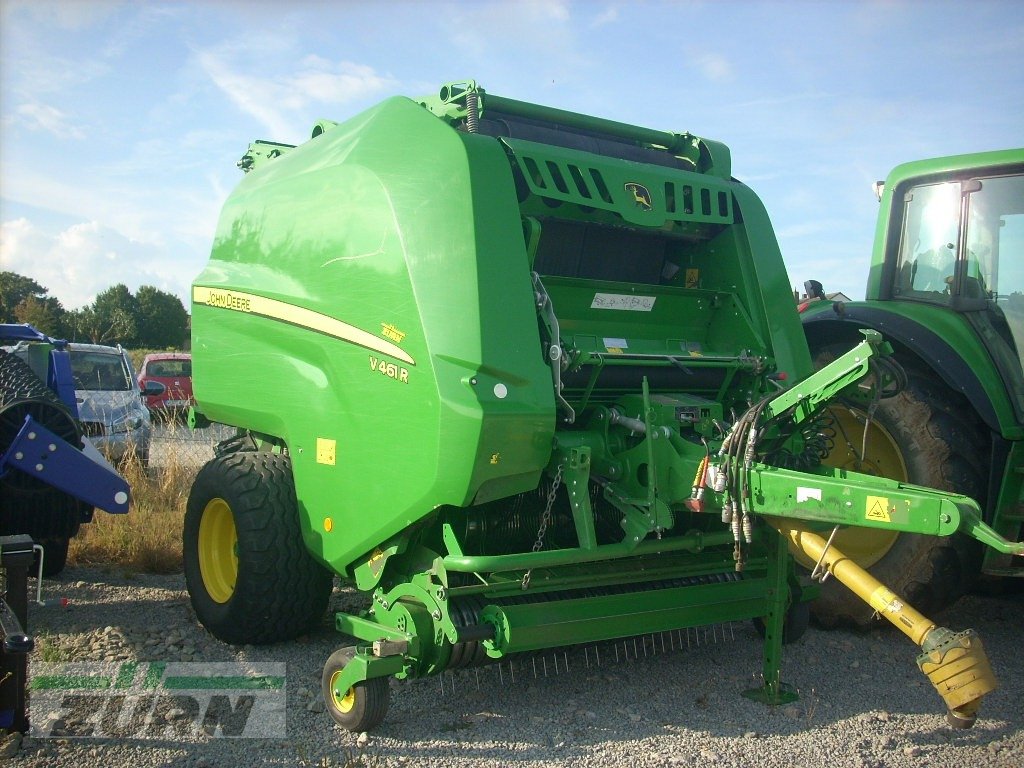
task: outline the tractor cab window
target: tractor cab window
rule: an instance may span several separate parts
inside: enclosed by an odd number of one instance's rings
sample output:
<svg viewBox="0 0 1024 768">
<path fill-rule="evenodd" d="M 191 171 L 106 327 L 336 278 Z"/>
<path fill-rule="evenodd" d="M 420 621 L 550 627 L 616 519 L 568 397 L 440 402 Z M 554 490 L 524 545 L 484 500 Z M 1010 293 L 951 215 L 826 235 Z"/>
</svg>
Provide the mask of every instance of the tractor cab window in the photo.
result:
<svg viewBox="0 0 1024 768">
<path fill-rule="evenodd" d="M 986 301 L 994 301 L 1001 306 L 1009 302 L 1012 295 L 1024 301 L 1024 176 L 999 176 L 917 185 L 905 193 L 894 293 L 898 296 L 952 304 L 960 309 L 983 309 Z"/>
<path fill-rule="evenodd" d="M 980 188 L 969 195 L 965 254 L 964 295 L 970 290 L 979 290 L 989 301 L 989 308 L 997 323 L 1006 322 L 1017 356 L 1024 362 L 1024 176 L 1004 176 L 976 181 Z"/>
<path fill-rule="evenodd" d="M 896 295 L 943 301 L 948 297 L 953 280 L 959 224 L 960 196 L 960 184 L 955 182 L 915 186 L 904 197 L 903 229 L 901 234 L 895 290 Z"/>
<path fill-rule="evenodd" d="M 945 305 L 963 314 L 977 332 L 1008 383 L 1020 413 L 1024 416 L 1024 177 L 1018 173 L 960 179 L 912 186 L 904 193 L 902 226 L 892 291 L 895 297 Z"/>
</svg>

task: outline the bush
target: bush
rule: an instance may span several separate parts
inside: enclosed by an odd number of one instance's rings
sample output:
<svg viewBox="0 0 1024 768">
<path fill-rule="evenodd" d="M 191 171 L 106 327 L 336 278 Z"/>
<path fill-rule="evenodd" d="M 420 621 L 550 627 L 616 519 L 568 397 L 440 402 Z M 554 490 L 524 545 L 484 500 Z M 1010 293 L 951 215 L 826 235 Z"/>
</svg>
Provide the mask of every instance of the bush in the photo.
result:
<svg viewBox="0 0 1024 768">
<path fill-rule="evenodd" d="M 222 428 L 192 432 L 183 425 L 172 422 L 155 430 L 150 450 L 150 467 L 146 470 L 130 452 L 117 468 L 132 488 L 128 514 L 116 515 L 97 510 L 91 523 L 82 526 L 78 535 L 71 540 L 68 562 L 75 565 L 116 566 L 131 572 L 168 573 L 182 572 L 182 528 L 186 501 L 196 472 L 213 456 L 213 446 L 233 431 Z"/>
</svg>

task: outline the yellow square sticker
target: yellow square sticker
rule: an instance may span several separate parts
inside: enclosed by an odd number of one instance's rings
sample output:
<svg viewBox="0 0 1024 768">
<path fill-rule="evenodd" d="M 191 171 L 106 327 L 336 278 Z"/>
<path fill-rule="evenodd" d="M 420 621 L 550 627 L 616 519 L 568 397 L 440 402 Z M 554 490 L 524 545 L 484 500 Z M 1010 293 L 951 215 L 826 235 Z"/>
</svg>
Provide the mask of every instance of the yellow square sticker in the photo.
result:
<svg viewBox="0 0 1024 768">
<path fill-rule="evenodd" d="M 868 496 L 866 499 L 866 508 L 865 519 L 882 522 L 891 523 L 889 511 L 889 501 L 887 497 Z"/>
<path fill-rule="evenodd" d="M 336 462 L 336 441 L 332 439 L 317 438 L 316 447 L 316 461 L 319 463 L 333 466 Z"/>
</svg>

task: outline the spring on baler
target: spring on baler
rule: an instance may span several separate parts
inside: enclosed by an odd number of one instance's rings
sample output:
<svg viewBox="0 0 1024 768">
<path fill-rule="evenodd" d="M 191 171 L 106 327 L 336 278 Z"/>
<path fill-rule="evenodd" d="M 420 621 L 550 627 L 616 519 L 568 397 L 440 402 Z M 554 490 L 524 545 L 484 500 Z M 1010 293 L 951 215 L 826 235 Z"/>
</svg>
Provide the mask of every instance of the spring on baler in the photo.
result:
<svg viewBox="0 0 1024 768">
<path fill-rule="evenodd" d="M 481 611 L 488 605 L 517 605 L 633 593 L 715 583 L 734 582 L 743 579 L 743 574 L 726 572 L 699 576 L 683 577 L 653 582 L 601 586 L 581 589 L 522 595 L 492 599 L 477 595 L 464 596 L 451 599 L 449 603 L 449 612 L 456 627 L 471 627 L 479 624 Z M 498 661 L 488 657 L 481 641 L 472 640 L 453 644 L 447 667 L 448 670 L 479 666 Z"/>
</svg>

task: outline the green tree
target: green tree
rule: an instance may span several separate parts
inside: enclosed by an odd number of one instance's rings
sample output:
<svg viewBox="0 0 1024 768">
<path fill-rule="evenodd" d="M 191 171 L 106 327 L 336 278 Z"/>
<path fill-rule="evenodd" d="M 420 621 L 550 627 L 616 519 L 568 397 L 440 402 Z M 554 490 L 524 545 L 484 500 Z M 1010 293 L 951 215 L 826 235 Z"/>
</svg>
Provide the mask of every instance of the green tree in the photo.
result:
<svg viewBox="0 0 1024 768">
<path fill-rule="evenodd" d="M 11 323 L 18 322 L 15 312 L 16 307 L 23 301 L 29 297 L 43 298 L 49 291 L 33 279 L 8 271 L 1 271 L 0 276 L 0 322 Z"/>
<path fill-rule="evenodd" d="M 139 311 L 136 299 L 124 284 L 118 284 L 98 294 L 92 304 L 74 313 L 75 333 L 77 338 L 87 338 L 94 343 L 120 343 L 126 345 L 135 343 L 137 332 Z"/>
<path fill-rule="evenodd" d="M 37 329 L 53 337 L 58 338 L 65 336 L 67 332 L 65 323 L 67 312 L 58 300 L 54 297 L 29 295 L 15 307 L 14 314 L 17 322 L 30 324 Z"/>
<path fill-rule="evenodd" d="M 136 297 L 139 312 L 136 343 L 140 346 L 151 348 L 181 348 L 185 342 L 188 315 L 180 299 L 174 295 L 151 286 L 145 285 L 139 288 Z"/>
</svg>

